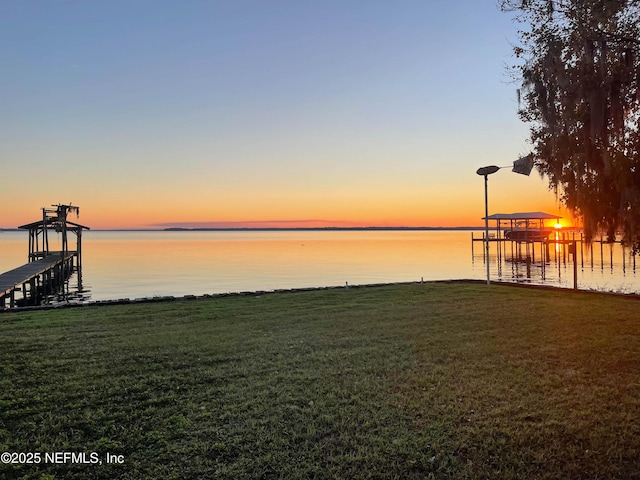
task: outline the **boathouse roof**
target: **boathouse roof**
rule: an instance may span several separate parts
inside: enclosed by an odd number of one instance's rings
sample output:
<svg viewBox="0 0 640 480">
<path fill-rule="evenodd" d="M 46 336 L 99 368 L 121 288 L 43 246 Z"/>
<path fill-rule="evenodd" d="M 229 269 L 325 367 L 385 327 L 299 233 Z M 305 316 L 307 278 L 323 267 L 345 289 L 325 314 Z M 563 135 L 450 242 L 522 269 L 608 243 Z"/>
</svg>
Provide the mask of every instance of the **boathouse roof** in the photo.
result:
<svg viewBox="0 0 640 480">
<path fill-rule="evenodd" d="M 490 220 L 534 220 L 556 219 L 563 218 L 562 216 L 555 214 L 551 214 L 543 212 L 518 212 L 514 213 L 498 213 L 490 215 L 486 218 Z M 483 221 L 486 217 L 482 217 Z"/>
<path fill-rule="evenodd" d="M 42 227 L 45 222 L 44 220 L 39 220 L 34 222 L 17 227 L 20 229 L 25 229 L 29 230 L 37 228 Z M 56 228 L 54 227 L 62 221 L 57 218 L 48 217 L 46 220 L 46 226 L 49 228 Z M 86 226 L 75 223 L 68 220 L 64 220 L 64 221 L 70 229 L 73 227 L 77 229 L 83 229 L 90 230 L 90 228 Z"/>
</svg>

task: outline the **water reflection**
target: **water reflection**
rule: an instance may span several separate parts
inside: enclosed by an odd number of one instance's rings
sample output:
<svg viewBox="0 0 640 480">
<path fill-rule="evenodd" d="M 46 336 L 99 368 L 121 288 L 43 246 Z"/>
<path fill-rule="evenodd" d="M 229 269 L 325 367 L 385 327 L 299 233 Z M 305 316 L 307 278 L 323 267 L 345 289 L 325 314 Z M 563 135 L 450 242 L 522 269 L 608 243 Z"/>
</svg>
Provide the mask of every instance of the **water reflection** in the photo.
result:
<svg viewBox="0 0 640 480">
<path fill-rule="evenodd" d="M 41 298 L 40 304 L 45 304 L 52 305 L 68 303 L 84 303 L 92 300 L 91 291 L 90 287 L 83 284 L 83 277 L 82 268 L 76 268 L 70 276 L 68 276 L 60 287 L 43 298 Z"/>
<path fill-rule="evenodd" d="M 466 231 L 383 231 L 159 232 L 111 232 L 89 231 L 83 237 L 83 270 L 72 275 L 64 285 L 63 291 L 49 297 L 48 301 L 67 302 L 160 296 L 176 296 L 248 291 L 377 283 L 453 279 L 486 279 L 486 269 L 481 242 L 472 248 L 471 233 Z M 545 253 L 538 246 L 490 244 L 491 279 L 553 285 L 569 288 L 573 287 L 573 258 L 562 244 L 554 245 Z M 635 258 L 624 252 L 619 244 L 614 245 L 594 243 L 591 250 L 580 244 L 576 254 L 579 288 L 631 292 L 640 291 L 636 277 Z M 6 271 L 26 262 L 27 236 L 22 232 L 6 232 L 0 235 L 0 271 Z"/>
<path fill-rule="evenodd" d="M 541 284 L 571 288 L 575 285 L 580 289 L 628 293 L 640 293 L 640 285 L 636 276 L 636 257 L 619 243 L 609 243 L 602 241 L 596 241 L 591 245 L 582 242 L 579 236 L 561 237 L 557 236 L 546 246 L 541 244 L 521 245 L 512 245 L 508 242 L 490 252 L 490 265 L 492 269 L 492 279 L 497 280 Z M 474 255 L 474 264 L 479 261 L 484 265 L 484 255 Z"/>
<path fill-rule="evenodd" d="M 429 232 L 436 235 L 427 235 L 423 232 L 313 232 L 93 232 L 85 237 L 84 273 L 90 278 L 94 297 L 107 290 L 118 298 L 129 297 L 137 291 L 154 296 L 305 287 L 420 280 L 465 277 L 469 275 L 468 252 L 468 235 L 461 236 L 454 232 Z"/>
</svg>

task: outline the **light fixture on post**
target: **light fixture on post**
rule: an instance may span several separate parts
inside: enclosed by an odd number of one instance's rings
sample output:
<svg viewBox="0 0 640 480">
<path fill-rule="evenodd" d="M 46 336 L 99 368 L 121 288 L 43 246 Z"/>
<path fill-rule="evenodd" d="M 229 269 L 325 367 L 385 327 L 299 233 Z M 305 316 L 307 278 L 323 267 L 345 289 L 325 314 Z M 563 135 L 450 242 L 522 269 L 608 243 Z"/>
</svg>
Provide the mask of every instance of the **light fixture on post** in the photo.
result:
<svg viewBox="0 0 640 480">
<path fill-rule="evenodd" d="M 488 208 L 488 176 L 498 171 L 503 168 L 509 168 L 508 166 L 502 167 L 492 165 L 479 168 L 476 172 L 479 176 L 484 176 L 485 211 L 485 254 L 487 278 L 487 285 L 490 285 L 489 245 Z M 513 162 L 512 170 L 513 172 L 529 176 L 534 164 L 532 155 L 527 155 Z"/>
</svg>

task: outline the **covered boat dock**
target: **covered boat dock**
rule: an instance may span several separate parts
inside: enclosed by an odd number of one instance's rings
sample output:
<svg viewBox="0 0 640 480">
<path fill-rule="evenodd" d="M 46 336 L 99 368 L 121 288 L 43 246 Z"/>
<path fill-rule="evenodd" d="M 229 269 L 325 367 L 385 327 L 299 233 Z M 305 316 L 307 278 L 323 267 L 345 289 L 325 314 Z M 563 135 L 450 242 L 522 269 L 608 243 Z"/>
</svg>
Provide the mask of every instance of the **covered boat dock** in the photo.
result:
<svg viewBox="0 0 640 480">
<path fill-rule="evenodd" d="M 486 219 L 496 222 L 496 238 L 501 238 L 520 243 L 526 243 L 541 242 L 548 238 L 555 230 L 555 225 L 557 225 L 562 217 L 558 215 L 549 214 L 544 212 L 518 212 L 509 214 L 499 213 L 491 215 Z M 545 225 L 545 221 L 554 221 L 553 226 Z"/>
<path fill-rule="evenodd" d="M 19 299 L 21 303 L 34 305 L 39 303 L 49 295 L 61 289 L 64 283 L 74 271 L 79 273 L 81 269 L 82 237 L 82 231 L 90 228 L 68 220 L 68 215 L 71 211 L 77 215 L 80 211 L 77 206 L 58 204 L 52 209 L 42 208 L 42 219 L 17 228 L 29 231 L 28 263 L 5 273 L 0 274 L 0 310 L 15 307 Z M 52 251 L 49 244 L 49 231 L 54 231 L 60 235 L 60 250 Z M 74 234 L 76 238 L 75 250 L 69 248 L 69 234 Z M 15 297 L 18 292 L 19 298 Z"/>
<path fill-rule="evenodd" d="M 514 266 L 520 263 L 526 264 L 526 278 L 530 277 L 531 266 L 535 264 L 540 267 L 544 278 L 545 267 L 551 260 L 550 244 L 567 245 L 568 249 L 556 247 L 553 253 L 558 264 L 561 260 L 559 253 L 566 264 L 568 254 L 573 256 L 574 278 L 574 289 L 577 284 L 577 244 L 582 245 L 582 239 L 576 240 L 575 235 L 578 229 L 559 226 L 562 216 L 538 211 L 536 212 L 495 213 L 481 219 L 496 222 L 489 232 L 488 239 L 484 231 L 481 237 L 477 238 L 472 234 L 472 256 L 474 243 L 479 242 L 495 243 L 497 261 L 500 275 L 502 260 L 509 262 Z M 572 238 L 567 238 L 567 233 L 572 233 Z M 484 252 L 489 252 L 489 248 L 483 248 Z"/>
<path fill-rule="evenodd" d="M 548 259 L 548 239 L 556 230 L 555 225 L 559 224 L 561 216 L 538 211 L 538 212 L 497 213 L 481 218 L 484 220 L 495 221 L 495 227 L 490 230 L 488 238 L 484 234 L 479 238 L 474 237 L 472 232 L 472 254 L 474 242 L 496 242 L 498 246 L 498 256 L 502 258 L 504 244 L 510 243 L 512 248 L 512 260 L 519 260 L 530 261 L 535 258 L 535 243 L 544 244 Z M 549 225 L 552 221 L 554 225 Z"/>
</svg>

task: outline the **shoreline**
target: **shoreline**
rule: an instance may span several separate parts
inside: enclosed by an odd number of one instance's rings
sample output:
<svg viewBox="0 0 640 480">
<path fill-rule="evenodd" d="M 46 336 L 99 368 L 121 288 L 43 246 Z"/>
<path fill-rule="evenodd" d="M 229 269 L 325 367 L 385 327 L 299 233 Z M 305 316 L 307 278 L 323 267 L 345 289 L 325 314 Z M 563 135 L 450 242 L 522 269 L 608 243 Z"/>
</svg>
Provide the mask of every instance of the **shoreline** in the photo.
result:
<svg viewBox="0 0 640 480">
<path fill-rule="evenodd" d="M 15 313 L 32 311 L 55 310 L 86 307 L 97 307 L 115 305 L 123 305 L 185 301 L 190 301 L 230 297 L 252 296 L 257 297 L 264 295 L 311 292 L 316 291 L 379 288 L 385 287 L 430 284 L 485 284 L 487 280 L 471 279 L 451 279 L 447 280 L 436 280 L 400 282 L 388 282 L 368 284 L 339 285 L 319 287 L 304 287 L 285 289 L 242 291 L 195 295 L 191 294 L 180 296 L 162 296 L 100 300 L 84 302 L 76 302 L 8 308 L 0 310 L 0 314 L 5 313 Z M 521 282 L 492 281 L 491 285 L 512 287 L 535 290 L 572 292 L 581 294 L 634 299 L 640 301 L 640 293 L 624 293 L 620 292 L 577 289 L 548 285 L 532 284 Z"/>
</svg>

